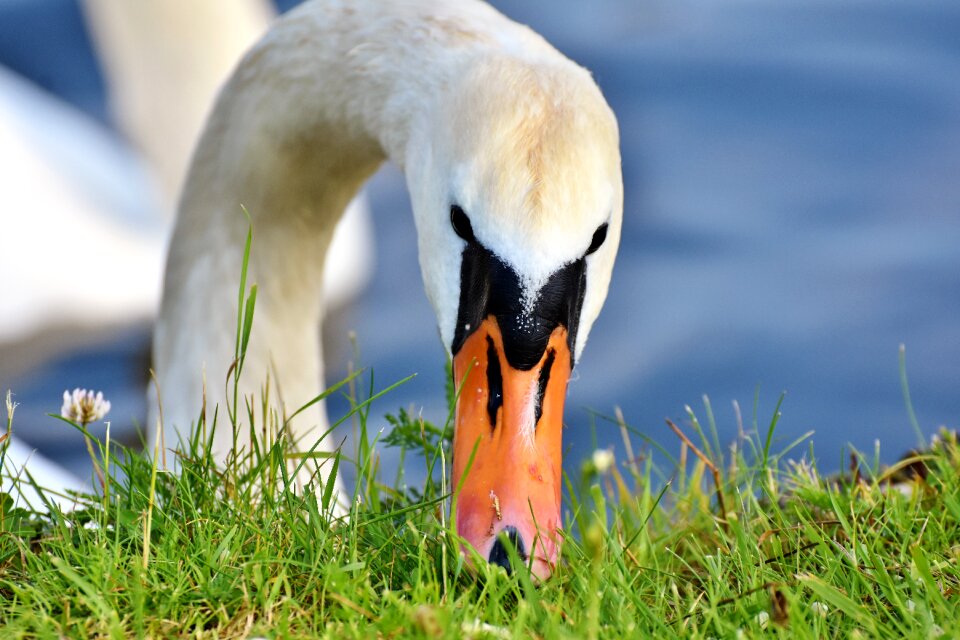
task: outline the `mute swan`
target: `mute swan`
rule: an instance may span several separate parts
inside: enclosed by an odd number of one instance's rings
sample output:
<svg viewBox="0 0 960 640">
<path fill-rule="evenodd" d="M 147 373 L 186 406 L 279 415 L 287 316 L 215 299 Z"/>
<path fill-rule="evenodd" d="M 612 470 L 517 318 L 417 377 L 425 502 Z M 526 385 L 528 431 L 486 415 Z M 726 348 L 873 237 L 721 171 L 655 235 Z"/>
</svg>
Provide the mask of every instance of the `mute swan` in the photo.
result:
<svg viewBox="0 0 960 640">
<path fill-rule="evenodd" d="M 145 2 L 117 3 L 111 0 L 84 0 L 83 7 L 107 75 L 111 103 L 122 128 L 148 161 L 158 184 L 163 213 L 172 215 L 193 146 L 219 88 L 240 56 L 265 32 L 276 13 L 268 0 L 167 0 L 159 3 Z M 365 198 L 361 194 L 353 201 L 336 228 L 324 284 L 324 302 L 327 307 L 341 307 L 365 287 L 372 274 L 372 236 Z M 152 291 L 152 302 L 159 298 L 159 291 Z"/>
<path fill-rule="evenodd" d="M 4 176 L 4 206 L 0 216 L 4 238 L 17 238 L 0 250 L 0 360 L 7 346 L 30 341 L 33 362 L 46 358 L 55 347 L 45 342 L 37 349 L 35 335 L 48 328 L 118 327 L 152 319 L 158 307 L 170 211 L 188 162 L 190 147 L 203 123 L 217 89 L 242 53 L 266 30 L 274 11 L 266 0 L 172 0 L 161 3 L 115 3 L 108 0 L 85 0 L 84 7 L 105 70 L 115 114 L 130 139 L 139 146 L 140 157 L 114 134 L 64 102 L 0 67 L 0 175 Z M 371 273 L 372 252 L 368 213 L 363 197 L 356 198 L 337 227 L 326 274 L 324 302 L 329 307 L 339 307 L 364 287 Z M 33 453 L 28 445 L 15 440 L 6 457 L 8 469 L 27 467 L 43 487 L 82 490 L 84 483 Z M 64 344 L 71 346 L 84 339 L 85 332 L 64 332 Z M 22 410 L 28 430 L 39 417 L 34 406 Z M 83 381 L 61 381 L 66 386 Z M 152 189 L 151 176 L 160 189 Z"/>
<path fill-rule="evenodd" d="M 190 147 L 203 123 L 217 89 L 245 49 L 266 30 L 273 12 L 266 0 L 212 0 L 201 5 L 185 0 L 156 3 L 114 3 L 104 0 L 85 0 L 84 7 L 105 69 L 116 116 L 147 162 L 142 164 L 117 137 L 75 109 L 0 67 L 0 173 L 5 176 L 5 207 L 0 216 L 6 235 L 28 241 L 8 245 L 0 254 L 0 269 L 6 292 L 0 299 L 0 344 L 19 342 L 51 326 L 114 326 L 148 319 L 157 312 L 169 215 L 189 159 Z M 365 285 L 371 273 L 372 253 L 367 209 L 363 198 L 356 199 L 338 227 L 325 288 L 325 305 L 341 306 Z M 92 305 L 90 289 L 76 285 L 79 280 L 103 292 Z M 160 189 L 151 190 L 147 172 L 154 177 Z"/>
<path fill-rule="evenodd" d="M 255 395 L 268 377 L 283 398 L 272 407 L 287 416 L 317 393 L 323 383 L 318 332 L 323 261 L 333 225 L 354 193 L 386 158 L 403 168 L 414 211 L 422 276 L 457 381 L 465 381 L 456 408 L 452 485 L 458 486 L 474 447 L 477 454 L 457 500 L 457 532 L 484 558 L 508 566 L 503 540 L 508 538 L 541 578 L 556 564 L 560 519 L 561 423 L 568 376 L 606 296 L 620 234 L 622 211 L 622 184 L 616 120 L 588 72 L 565 58 L 534 32 L 511 21 L 480 1 L 409 0 L 402 2 L 310 0 L 284 16 L 244 58 L 223 89 L 197 146 L 186 181 L 170 249 L 154 351 L 168 445 L 198 417 L 205 374 L 210 404 L 225 406 L 223 385 L 234 350 L 237 281 L 248 222 L 240 208 L 249 210 L 255 237 L 248 278 L 259 285 L 256 315 L 240 386 L 241 395 Z M 312 447 L 327 425 L 322 407 L 316 405 L 293 420 L 289 431 L 302 447 Z M 228 429 L 219 429 L 214 440 L 214 453 L 224 459 L 233 443 Z"/>
<path fill-rule="evenodd" d="M 0 272 L 5 292 L 0 298 L 0 344 L 16 342 L 50 325 L 82 326 L 107 324 L 147 318 L 155 311 L 161 280 L 164 250 L 162 226 L 144 211 L 142 193 L 147 183 L 133 156 L 91 120 L 47 95 L 0 67 L 0 172 L 4 177 L 5 204 L 0 215 L 4 237 L 9 239 L 0 255 Z"/>
</svg>

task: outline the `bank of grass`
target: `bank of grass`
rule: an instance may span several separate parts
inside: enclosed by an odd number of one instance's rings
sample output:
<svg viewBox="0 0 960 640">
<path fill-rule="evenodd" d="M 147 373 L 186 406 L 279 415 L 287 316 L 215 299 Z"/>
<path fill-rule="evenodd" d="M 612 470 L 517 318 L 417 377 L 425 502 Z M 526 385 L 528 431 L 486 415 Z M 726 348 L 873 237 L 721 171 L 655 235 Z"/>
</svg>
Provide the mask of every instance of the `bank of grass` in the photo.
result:
<svg viewBox="0 0 960 640">
<path fill-rule="evenodd" d="M 654 457 L 625 424 L 610 426 L 630 441 L 636 459 L 618 461 L 607 469 L 602 455 L 587 460 L 568 482 L 563 560 L 551 579 L 537 586 L 522 569 L 513 575 L 484 564 L 475 572 L 465 566 L 450 522 L 443 468 L 450 460 L 448 431 L 399 414 L 387 442 L 375 442 L 368 404 L 361 403 L 350 419 L 358 432 L 356 453 L 339 457 L 339 466 L 357 465 L 356 496 L 348 519 L 332 520 L 332 494 L 324 486 L 300 495 L 287 487 L 289 457 L 281 441 L 218 468 L 199 439 L 187 444 L 178 475 L 158 471 L 147 457 L 114 444 L 94 443 L 108 479 L 93 495 L 76 497 L 78 508 L 63 512 L 51 501 L 36 512 L 0 496 L 0 622 L 4 637 L 378 637 L 570 638 L 655 637 L 919 637 L 958 636 L 957 594 L 960 589 L 960 451 L 947 437 L 918 457 L 885 471 L 862 456 L 853 456 L 850 470 L 838 477 L 823 478 L 812 463 L 791 464 L 770 449 L 769 423 L 721 452 L 712 433 L 709 405 L 703 429 L 692 412 L 677 436 L 664 427 L 664 453 Z M 379 450 L 399 446 L 410 460 L 422 459 L 429 479 L 414 488 L 378 477 Z M 801 442 L 788 456 L 813 459 Z"/>
<path fill-rule="evenodd" d="M 386 436 L 371 420 L 372 379 L 357 375 L 326 393 L 347 393 L 355 408 L 345 418 L 356 430 L 354 451 L 325 460 L 333 470 L 354 466 L 355 495 L 346 518 L 335 516 L 333 484 L 294 491 L 289 467 L 298 463 L 265 401 L 233 395 L 232 402 L 182 446 L 177 474 L 160 471 L 152 458 L 113 443 L 94 441 L 81 425 L 99 470 L 94 494 L 72 496 L 73 508 L 62 510 L 53 496 L 6 464 L 0 441 L 0 471 L 40 491 L 42 504 L 29 505 L 0 493 L 0 637 L 369 638 L 468 638 L 757 637 L 960 637 L 957 597 L 960 590 L 960 450 L 952 435 L 889 470 L 855 453 L 845 475 L 824 479 L 801 441 L 776 452 L 771 446 L 780 405 L 765 425 L 757 417 L 731 448 L 721 448 L 709 403 L 704 403 L 705 429 L 692 410 L 682 428 L 671 423 L 659 447 L 619 420 L 610 421 L 612 433 L 622 435 L 628 459 L 611 463 L 603 454 L 588 459 L 566 483 L 563 557 L 552 578 L 536 585 L 524 568 L 511 574 L 481 562 L 467 569 L 449 512 L 450 425 L 432 426 L 400 411 Z M 235 457 L 224 467 L 215 464 L 209 446 L 213 429 L 236 429 L 235 424 L 251 425 L 260 436 L 272 432 L 270 443 Z M 384 447 L 398 447 L 404 458 L 423 461 L 426 480 L 416 486 L 380 477 L 379 456 Z M 256 286 L 246 287 L 246 256 L 239 289 L 234 389 L 242 368 L 255 308 Z"/>
</svg>

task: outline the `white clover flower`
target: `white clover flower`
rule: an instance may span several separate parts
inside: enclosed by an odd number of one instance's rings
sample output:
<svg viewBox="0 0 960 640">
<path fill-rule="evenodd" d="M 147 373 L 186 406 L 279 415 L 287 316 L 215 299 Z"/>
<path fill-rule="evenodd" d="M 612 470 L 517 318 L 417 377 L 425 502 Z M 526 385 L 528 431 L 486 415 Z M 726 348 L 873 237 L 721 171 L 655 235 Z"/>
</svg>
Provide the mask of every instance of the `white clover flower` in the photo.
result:
<svg viewBox="0 0 960 640">
<path fill-rule="evenodd" d="M 61 415 L 69 420 L 85 425 L 100 420 L 109 412 L 111 405 L 109 401 L 104 400 L 102 392 L 95 392 L 77 388 L 73 392 L 65 391 L 63 397 L 64 402 L 61 411 Z"/>
<path fill-rule="evenodd" d="M 614 465 L 614 455 L 612 451 L 605 449 L 596 449 L 592 455 L 592 462 L 598 474 L 606 474 Z"/>
<path fill-rule="evenodd" d="M 761 611 L 755 616 L 754 620 L 758 626 L 762 629 L 766 628 L 768 624 L 770 616 L 766 611 Z"/>
<path fill-rule="evenodd" d="M 818 601 L 815 601 L 811 603 L 810 607 L 813 612 L 821 616 L 826 616 L 829 610 L 828 606 Z"/>
<path fill-rule="evenodd" d="M 491 636 L 497 638 L 509 638 L 513 637 L 509 630 L 503 627 L 492 625 L 475 618 L 472 623 L 463 622 L 461 626 L 462 631 L 469 635 L 480 635 Z"/>
</svg>

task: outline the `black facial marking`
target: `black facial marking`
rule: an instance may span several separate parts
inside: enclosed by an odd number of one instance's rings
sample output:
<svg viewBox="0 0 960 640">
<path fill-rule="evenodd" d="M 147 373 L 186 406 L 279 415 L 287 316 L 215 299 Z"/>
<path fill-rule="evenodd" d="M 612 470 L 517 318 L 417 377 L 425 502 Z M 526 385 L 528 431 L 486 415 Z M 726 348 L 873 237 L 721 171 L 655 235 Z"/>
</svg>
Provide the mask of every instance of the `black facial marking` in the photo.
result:
<svg viewBox="0 0 960 640">
<path fill-rule="evenodd" d="M 597 251 L 604 242 L 606 238 L 608 227 L 608 223 L 602 223 L 597 229 L 594 234 L 590 245 L 585 255 L 589 255 Z"/>
<path fill-rule="evenodd" d="M 550 349 L 547 353 L 547 357 L 541 370 L 538 383 L 535 412 L 535 425 L 538 424 L 543 412 L 543 401 L 549 380 L 552 366 L 555 358 L 555 349 Z"/>
<path fill-rule="evenodd" d="M 475 241 L 469 241 L 462 254 L 460 296 L 457 323 L 451 348 L 453 355 L 457 354 L 467 338 L 489 314 L 495 317 L 502 333 L 505 355 L 508 363 L 517 370 L 529 370 L 541 361 L 550 336 L 558 326 L 567 327 L 567 338 L 572 360 L 575 348 L 578 325 L 586 287 L 586 259 L 581 258 L 565 265 L 552 274 L 540 290 L 536 299 L 529 309 L 525 308 L 523 288 L 518 274 L 493 253 Z"/>
<path fill-rule="evenodd" d="M 457 235 L 468 242 L 474 242 L 475 239 L 471 224 L 466 214 L 460 206 L 456 205 L 452 205 L 450 215 L 452 226 Z"/>
<path fill-rule="evenodd" d="M 499 358 L 492 338 L 488 334 L 487 339 L 488 344 L 487 357 L 487 376 L 488 398 L 487 408 L 490 419 L 491 429 L 495 429 L 497 425 L 497 413 L 503 402 L 503 393 L 501 368 Z"/>
</svg>

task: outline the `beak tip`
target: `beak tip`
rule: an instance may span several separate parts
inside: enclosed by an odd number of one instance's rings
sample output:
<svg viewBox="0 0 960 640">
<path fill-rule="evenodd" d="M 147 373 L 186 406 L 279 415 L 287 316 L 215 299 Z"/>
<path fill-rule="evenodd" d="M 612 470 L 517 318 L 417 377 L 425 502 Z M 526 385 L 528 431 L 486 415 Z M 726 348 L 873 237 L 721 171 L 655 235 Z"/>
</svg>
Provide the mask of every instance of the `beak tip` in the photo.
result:
<svg viewBox="0 0 960 640">
<path fill-rule="evenodd" d="M 509 572 L 524 570 L 529 565 L 531 573 L 541 580 L 550 576 L 558 561 L 558 527 L 561 503 L 562 415 L 571 362 L 564 328 L 558 328 L 552 335 L 539 365 L 527 370 L 515 369 L 504 356 L 503 338 L 495 318 L 490 317 L 465 340 L 453 358 L 453 377 L 465 391 L 457 398 L 454 441 L 453 482 L 460 489 L 456 505 L 457 530 L 469 558 L 471 550 L 477 553 L 476 560 L 499 565 Z"/>
<path fill-rule="evenodd" d="M 491 564 L 495 564 L 504 568 L 508 574 L 512 573 L 511 559 L 506 545 L 512 545 L 520 559 L 525 562 L 527 558 L 524 542 L 518 530 L 515 527 L 509 526 L 503 529 L 494 541 L 489 554 L 488 560 Z"/>
</svg>

